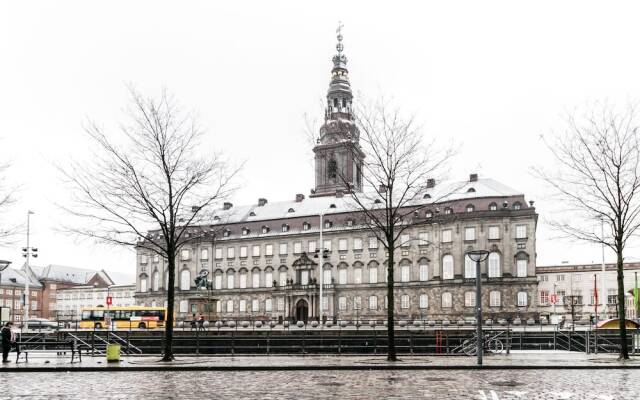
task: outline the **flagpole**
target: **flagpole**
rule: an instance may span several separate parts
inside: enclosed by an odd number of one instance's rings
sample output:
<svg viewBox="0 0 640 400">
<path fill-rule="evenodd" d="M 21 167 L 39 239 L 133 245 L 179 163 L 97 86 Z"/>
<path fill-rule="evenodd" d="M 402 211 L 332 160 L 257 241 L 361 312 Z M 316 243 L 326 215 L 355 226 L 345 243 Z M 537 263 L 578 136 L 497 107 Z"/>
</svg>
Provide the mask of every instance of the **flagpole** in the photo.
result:
<svg viewBox="0 0 640 400">
<path fill-rule="evenodd" d="M 640 303 L 638 297 L 638 287 L 637 272 L 638 271 L 634 272 L 635 282 L 634 294 L 635 308 L 635 317 L 637 321 L 640 316 L 639 315 L 639 307 L 638 307 Z"/>
<path fill-rule="evenodd" d="M 598 319 L 598 300 L 597 281 L 597 274 L 594 274 L 594 291 L 595 319 L 595 323 L 597 327 Z"/>
</svg>

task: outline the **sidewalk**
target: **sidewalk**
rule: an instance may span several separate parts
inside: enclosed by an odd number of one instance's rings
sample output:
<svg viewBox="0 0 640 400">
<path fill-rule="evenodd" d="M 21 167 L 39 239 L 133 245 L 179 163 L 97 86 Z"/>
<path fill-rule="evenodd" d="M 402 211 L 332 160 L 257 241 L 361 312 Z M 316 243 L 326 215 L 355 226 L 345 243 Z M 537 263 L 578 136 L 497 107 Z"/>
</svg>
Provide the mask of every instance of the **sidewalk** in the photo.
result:
<svg viewBox="0 0 640 400">
<path fill-rule="evenodd" d="M 30 358 L 28 363 L 22 361 L 18 364 L 11 362 L 0 366 L 0 372 L 93 371 L 144 371 L 155 370 L 178 371 L 184 370 L 237 371 L 313 370 L 396 370 L 489 369 L 608 369 L 616 368 L 640 369 L 640 357 L 636 356 L 626 362 L 618 361 L 615 354 L 587 355 L 582 353 L 550 351 L 538 352 L 513 352 L 509 355 L 485 355 L 483 367 L 476 366 L 476 357 L 458 356 L 401 356 L 397 362 L 388 362 L 384 355 L 364 355 L 360 356 L 342 355 L 320 356 L 316 355 L 250 356 L 178 356 L 175 361 L 166 363 L 159 361 L 160 356 L 134 356 L 124 357 L 118 362 L 107 363 L 104 357 L 84 357 L 82 362 L 70 363 L 70 357 L 59 357 L 54 354 L 41 354 Z"/>
</svg>

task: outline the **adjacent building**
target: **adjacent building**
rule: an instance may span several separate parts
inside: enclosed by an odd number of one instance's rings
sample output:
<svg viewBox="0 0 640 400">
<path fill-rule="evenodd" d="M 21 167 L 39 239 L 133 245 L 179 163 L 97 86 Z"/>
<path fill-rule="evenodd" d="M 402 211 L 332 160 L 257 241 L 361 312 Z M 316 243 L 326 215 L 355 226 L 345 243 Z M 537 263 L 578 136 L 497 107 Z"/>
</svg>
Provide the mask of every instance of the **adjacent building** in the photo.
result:
<svg viewBox="0 0 640 400">
<path fill-rule="evenodd" d="M 56 296 L 56 302 L 57 314 L 67 319 L 73 320 L 78 319 L 81 314 L 81 309 L 87 307 L 107 306 L 106 301 L 107 297 L 112 297 L 112 307 L 122 307 L 135 305 L 135 300 L 134 296 L 135 290 L 135 284 L 127 285 L 111 285 L 107 286 L 91 285 L 83 285 L 70 287 L 58 290 Z"/>
<path fill-rule="evenodd" d="M 472 174 L 463 182 L 445 185 L 430 179 L 425 191 L 415 198 L 416 211 L 395 255 L 395 304 L 389 305 L 386 297 L 387 255 L 383 247 L 365 226 L 360 215 L 350 199 L 349 192 L 363 190 L 363 173 L 358 130 L 352 111 L 353 98 L 348 77 L 347 62 L 339 35 L 338 52 L 334 57 L 324 122 L 315 148 L 315 187 L 308 196 L 297 194 L 287 201 L 271 202 L 263 198 L 252 204 L 237 207 L 227 202 L 209 225 L 193 228 L 202 231 L 214 227 L 211 235 L 199 235 L 181 249 L 176 265 L 176 311 L 179 319 L 201 311 L 213 319 L 250 318 L 279 319 L 384 319 L 389 306 L 393 307 L 399 318 L 445 320 L 472 319 L 475 312 L 475 266 L 466 255 L 469 250 L 486 249 L 490 254 L 481 271 L 484 288 L 483 303 L 486 317 L 497 319 L 504 317 L 537 318 L 538 283 L 535 275 L 537 215 L 533 203 L 526 200 L 524 194 L 497 181 Z M 165 305 L 168 276 L 165 260 L 140 246 L 137 253 L 136 296 L 138 304 Z M 212 282 L 213 290 L 198 290 L 193 279 L 204 274 Z M 318 249 L 327 250 L 327 258 L 317 258 Z M 320 273 L 324 282 L 322 299 L 319 292 Z"/>
<path fill-rule="evenodd" d="M 25 274 L 21 271 L 9 267 L 0 274 L 0 307 L 4 307 L 9 309 L 9 317 L 11 322 L 18 323 L 22 320 L 24 310 L 24 291 L 26 280 Z M 32 317 L 42 317 L 43 287 L 41 283 L 34 279 L 29 280 L 29 315 Z"/>
</svg>

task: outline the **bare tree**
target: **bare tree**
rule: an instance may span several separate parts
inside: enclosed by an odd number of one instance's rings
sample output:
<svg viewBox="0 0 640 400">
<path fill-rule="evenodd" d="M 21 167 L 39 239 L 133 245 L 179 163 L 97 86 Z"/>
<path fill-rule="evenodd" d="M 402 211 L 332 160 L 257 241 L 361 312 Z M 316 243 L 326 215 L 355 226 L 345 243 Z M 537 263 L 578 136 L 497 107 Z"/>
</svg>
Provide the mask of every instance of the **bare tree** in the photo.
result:
<svg viewBox="0 0 640 400">
<path fill-rule="evenodd" d="M 617 303 L 620 319 L 619 331 L 621 343 L 620 358 L 628 359 L 627 333 L 625 324 L 624 281 L 623 265 L 625 248 L 637 232 L 640 222 L 640 157 L 639 128 L 635 105 L 629 105 L 622 111 L 618 111 L 613 107 L 601 105 L 579 118 L 570 115 L 567 120 L 567 128 L 551 142 L 545 142 L 558 165 L 552 172 L 537 167 L 534 172 L 553 189 L 562 213 L 550 221 L 551 225 L 566 237 L 604 245 L 615 251 L 617 262 Z M 602 219 L 605 227 L 604 234 L 593 228 L 595 219 Z"/>
<path fill-rule="evenodd" d="M 384 101 L 366 105 L 359 109 L 355 117 L 360 133 L 360 147 L 349 140 L 344 141 L 344 148 L 348 150 L 354 158 L 363 159 L 362 168 L 363 191 L 351 190 L 349 194 L 353 207 L 361 217 L 359 223 L 374 235 L 388 253 L 387 268 L 387 296 L 388 360 L 396 361 L 394 321 L 394 276 L 395 252 L 401 246 L 400 237 L 408 229 L 416 224 L 425 222 L 424 216 L 419 211 L 446 198 L 452 191 L 443 191 L 431 198 L 425 199 L 429 179 L 440 177 L 454 152 L 452 147 L 439 149 L 434 140 L 425 145 L 423 141 L 423 134 L 412 118 L 404 118 L 399 110 L 390 108 Z M 351 181 L 345 171 L 338 169 L 335 173 L 346 186 Z"/>
<path fill-rule="evenodd" d="M 213 233 L 201 227 L 213 222 L 212 215 L 216 204 L 234 189 L 231 183 L 239 168 L 232 168 L 220 155 L 208 151 L 205 157 L 198 157 L 199 139 L 202 133 L 193 115 L 180 112 L 173 99 L 164 91 L 159 99 L 144 98 L 131 87 L 132 105 L 129 110 L 130 123 L 122 126 L 124 143 L 117 144 L 96 124 L 90 123 L 86 131 L 97 149 L 89 163 L 74 162 L 62 171 L 73 187 L 73 202 L 64 208 L 74 216 L 84 220 L 82 224 L 67 227 L 70 231 L 103 243 L 135 247 L 153 252 L 166 259 L 168 267 L 167 310 L 163 361 L 173 360 L 172 342 L 174 319 L 175 261 L 182 245 L 190 241 L 201 239 Z"/>
<path fill-rule="evenodd" d="M 17 189 L 14 187 L 7 184 L 6 173 L 10 166 L 10 163 L 2 163 L 0 166 L 0 215 L 5 214 L 8 210 L 15 202 L 15 196 Z M 20 227 L 19 225 L 14 225 L 0 220 L 0 245 L 7 245 L 12 243 L 16 234 L 19 233 Z"/>
</svg>

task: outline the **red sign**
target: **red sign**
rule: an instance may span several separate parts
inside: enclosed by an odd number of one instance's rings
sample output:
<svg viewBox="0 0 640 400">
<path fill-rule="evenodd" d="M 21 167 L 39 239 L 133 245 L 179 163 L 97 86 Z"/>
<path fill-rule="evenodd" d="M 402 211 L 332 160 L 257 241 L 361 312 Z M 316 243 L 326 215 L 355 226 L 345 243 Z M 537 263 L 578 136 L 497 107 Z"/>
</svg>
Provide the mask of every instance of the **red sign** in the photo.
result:
<svg viewBox="0 0 640 400">
<path fill-rule="evenodd" d="M 112 298 L 111 296 L 107 296 L 106 299 L 106 304 L 108 305 L 112 305 Z"/>
<path fill-rule="evenodd" d="M 550 298 L 550 302 L 553 304 L 555 304 L 557 301 L 557 296 L 556 294 L 552 294 L 548 297 Z"/>
</svg>

